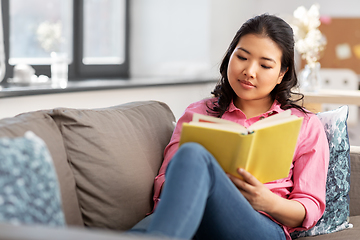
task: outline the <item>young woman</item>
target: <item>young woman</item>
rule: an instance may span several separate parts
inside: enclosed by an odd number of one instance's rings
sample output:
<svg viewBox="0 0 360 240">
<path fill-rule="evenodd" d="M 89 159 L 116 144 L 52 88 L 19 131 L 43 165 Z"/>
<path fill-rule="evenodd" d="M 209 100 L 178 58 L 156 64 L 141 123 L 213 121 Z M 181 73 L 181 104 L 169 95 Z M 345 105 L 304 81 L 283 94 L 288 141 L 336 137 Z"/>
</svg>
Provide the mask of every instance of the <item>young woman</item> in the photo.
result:
<svg viewBox="0 0 360 240">
<path fill-rule="evenodd" d="M 213 91 L 214 97 L 191 104 L 186 110 L 178 122 L 169 145 L 165 148 L 165 159 L 158 175 L 155 180 L 155 188 L 154 199 L 156 208 L 147 232 L 153 234 L 186 239 L 262 239 L 290 239 L 289 232 L 308 229 L 315 225 L 325 210 L 325 188 L 329 155 L 328 143 L 322 126 L 316 115 L 308 113 L 291 99 L 291 89 L 298 84 L 294 66 L 294 43 L 292 29 L 286 22 L 275 16 L 264 14 L 248 20 L 238 31 L 227 51 L 220 68 L 222 78 Z M 188 143 L 178 147 L 182 123 L 191 121 L 193 113 L 207 114 L 236 122 L 246 127 L 263 118 L 283 111 L 291 108 L 292 114 L 304 117 L 289 176 L 286 178 L 263 184 L 248 172 L 242 169 L 238 169 L 239 174 L 243 176 L 243 180 L 229 176 L 224 172 L 210 153 L 200 145 L 195 143 Z M 268 161 L 272 161 L 270 155 Z"/>
</svg>

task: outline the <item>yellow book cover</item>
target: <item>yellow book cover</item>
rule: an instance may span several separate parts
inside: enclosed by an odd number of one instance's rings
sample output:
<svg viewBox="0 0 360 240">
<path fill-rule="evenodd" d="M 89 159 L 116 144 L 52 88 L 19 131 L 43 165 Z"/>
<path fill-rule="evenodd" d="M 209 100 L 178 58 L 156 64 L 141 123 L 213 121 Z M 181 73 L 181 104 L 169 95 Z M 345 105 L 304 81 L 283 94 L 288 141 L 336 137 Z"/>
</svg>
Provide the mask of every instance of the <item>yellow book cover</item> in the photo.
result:
<svg viewBox="0 0 360 240">
<path fill-rule="evenodd" d="M 226 120 L 199 114 L 194 114 L 193 120 L 189 123 L 183 123 L 180 141 L 180 145 L 187 142 L 195 142 L 200 144 L 206 148 L 217 160 L 224 171 L 235 176 L 240 177 L 236 169 L 242 168 L 254 175 L 260 182 L 264 183 L 287 177 L 289 173 L 295 149 L 303 118 L 292 115 L 290 109 L 286 111 L 276 114 L 255 123 L 248 128 L 246 128 L 239 124 Z"/>
</svg>

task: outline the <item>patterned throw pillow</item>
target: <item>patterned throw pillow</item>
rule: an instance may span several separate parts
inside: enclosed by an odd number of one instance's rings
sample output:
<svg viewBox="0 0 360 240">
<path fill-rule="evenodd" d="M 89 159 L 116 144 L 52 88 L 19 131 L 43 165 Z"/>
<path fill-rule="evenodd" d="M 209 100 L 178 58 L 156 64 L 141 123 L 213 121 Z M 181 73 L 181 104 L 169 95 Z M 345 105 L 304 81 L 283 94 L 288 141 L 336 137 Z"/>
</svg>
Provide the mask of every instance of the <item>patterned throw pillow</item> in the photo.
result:
<svg viewBox="0 0 360 240">
<path fill-rule="evenodd" d="M 65 220 L 61 205 L 61 201 L 57 178 L 50 154 L 44 142 L 31 131 L 25 133 L 24 137 L 12 138 L 0 138 L 0 221 L 15 224 L 40 224 L 54 226 L 65 226 Z"/>
<path fill-rule="evenodd" d="M 290 237 L 294 238 L 324 234 L 336 232 L 353 226 L 348 222 L 349 212 L 349 198 L 348 194 L 350 189 L 350 148 L 347 128 L 348 106 L 344 106 L 331 111 L 318 113 L 317 115 L 322 123 L 326 133 L 329 145 L 330 155 L 326 189 L 326 208 L 322 217 L 313 228 L 306 231 L 293 232 Z"/>
</svg>

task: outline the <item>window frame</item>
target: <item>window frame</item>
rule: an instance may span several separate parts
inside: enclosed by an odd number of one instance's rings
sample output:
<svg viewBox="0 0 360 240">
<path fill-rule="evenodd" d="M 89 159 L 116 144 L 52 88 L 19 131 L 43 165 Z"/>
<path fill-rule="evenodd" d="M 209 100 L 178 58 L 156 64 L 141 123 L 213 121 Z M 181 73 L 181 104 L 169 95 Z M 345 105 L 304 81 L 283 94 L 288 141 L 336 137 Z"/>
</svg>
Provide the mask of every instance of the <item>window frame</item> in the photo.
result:
<svg viewBox="0 0 360 240">
<path fill-rule="evenodd" d="M 73 0 L 73 36 L 72 49 L 73 59 L 69 66 L 68 73 L 69 81 L 76 80 L 101 79 L 125 79 L 129 77 L 129 25 L 129 0 L 125 0 L 125 58 L 123 63 L 119 64 L 106 64 L 86 65 L 82 63 L 83 53 L 83 37 L 84 30 L 83 26 L 84 22 L 84 0 Z M 11 78 L 13 75 L 13 70 L 14 66 L 9 64 L 10 24 L 10 0 L 1 0 L 2 6 L 3 28 L 4 41 L 5 59 L 6 68 L 5 79 Z M 32 65 L 36 72 L 36 75 L 44 75 L 51 76 L 50 65 Z"/>
</svg>

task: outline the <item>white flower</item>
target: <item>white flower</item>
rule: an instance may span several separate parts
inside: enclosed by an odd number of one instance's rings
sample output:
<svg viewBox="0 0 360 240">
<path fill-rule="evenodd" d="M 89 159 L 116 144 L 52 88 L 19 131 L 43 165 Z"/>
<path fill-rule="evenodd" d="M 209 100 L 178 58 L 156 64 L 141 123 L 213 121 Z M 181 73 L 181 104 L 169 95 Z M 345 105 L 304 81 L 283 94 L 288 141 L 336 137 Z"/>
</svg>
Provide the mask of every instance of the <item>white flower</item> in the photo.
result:
<svg viewBox="0 0 360 240">
<path fill-rule="evenodd" d="M 322 34 L 318 28 L 321 24 L 320 20 L 319 5 L 317 4 L 313 4 L 308 11 L 304 6 L 297 7 L 293 14 L 293 20 L 290 25 L 292 26 L 295 38 L 295 47 L 298 52 L 302 55 L 302 58 L 306 60 L 308 65 L 313 65 L 319 60 L 321 52 L 325 49 L 326 43 L 326 38 Z"/>
<path fill-rule="evenodd" d="M 37 31 L 37 37 L 40 44 L 43 49 L 48 52 L 59 51 L 62 43 L 64 39 L 63 40 L 62 33 L 62 25 L 61 21 L 56 22 L 52 23 L 48 21 L 44 21 L 38 26 Z"/>
<path fill-rule="evenodd" d="M 307 14 L 308 16 L 308 24 L 309 30 L 314 29 L 319 27 L 321 23 L 320 20 L 319 5 L 317 4 L 315 4 L 311 6 Z"/>
</svg>

